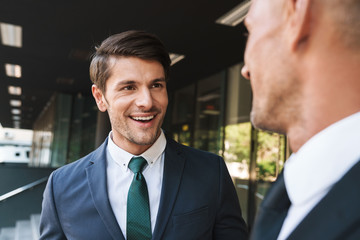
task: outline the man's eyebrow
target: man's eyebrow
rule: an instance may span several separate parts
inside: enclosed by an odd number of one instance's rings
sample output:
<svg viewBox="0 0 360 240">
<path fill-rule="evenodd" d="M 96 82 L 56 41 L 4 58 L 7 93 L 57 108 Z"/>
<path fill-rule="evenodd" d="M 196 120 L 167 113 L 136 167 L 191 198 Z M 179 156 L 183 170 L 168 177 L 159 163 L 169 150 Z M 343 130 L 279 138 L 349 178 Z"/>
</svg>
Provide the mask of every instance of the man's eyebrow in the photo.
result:
<svg viewBox="0 0 360 240">
<path fill-rule="evenodd" d="M 136 81 L 132 80 L 124 80 L 122 81 L 118 81 L 120 82 L 116 83 L 117 88 L 118 86 L 131 85 L 136 83 Z"/>
<path fill-rule="evenodd" d="M 165 82 L 166 81 L 165 78 L 156 78 L 158 79 L 154 79 L 153 82 Z"/>
<path fill-rule="evenodd" d="M 123 81 L 118 81 L 120 82 L 116 83 L 116 87 L 120 87 L 126 85 L 132 85 L 138 83 L 134 80 L 121 80 Z M 157 78 L 153 80 L 152 79 L 152 83 L 162 82 L 166 82 L 165 78 L 161 77 L 162 78 Z"/>
<path fill-rule="evenodd" d="M 121 80 L 123 81 L 119 81 L 118 84 L 133 84 L 137 82 L 134 80 Z"/>
</svg>

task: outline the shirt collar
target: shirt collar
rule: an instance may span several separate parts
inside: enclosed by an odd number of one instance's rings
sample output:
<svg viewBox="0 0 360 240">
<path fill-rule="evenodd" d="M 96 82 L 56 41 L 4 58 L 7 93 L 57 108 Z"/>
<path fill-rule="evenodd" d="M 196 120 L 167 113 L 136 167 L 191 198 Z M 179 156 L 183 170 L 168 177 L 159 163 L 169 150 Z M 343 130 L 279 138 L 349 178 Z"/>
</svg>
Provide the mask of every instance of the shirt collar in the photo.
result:
<svg viewBox="0 0 360 240">
<path fill-rule="evenodd" d="M 109 134 L 107 147 L 111 157 L 123 170 L 127 171 L 129 162 L 134 155 L 126 151 L 119 147 L 113 142 L 112 137 L 112 132 L 109 133 Z M 152 146 L 139 156 L 141 156 L 145 158 L 147 162 L 149 167 L 152 167 L 159 158 L 160 160 L 159 156 L 164 152 L 166 145 L 166 138 L 162 130 L 161 129 L 161 134 Z"/>
<path fill-rule="evenodd" d="M 359 139 L 360 131 L 360 111 L 335 123 L 315 135 L 302 146 L 297 153 L 293 153 L 284 166 L 284 176 L 286 188 L 291 202 L 295 205 L 304 203 L 320 192 L 328 191 L 332 185 L 341 179 L 346 173 L 353 166 L 359 161 L 360 155 Z"/>
</svg>

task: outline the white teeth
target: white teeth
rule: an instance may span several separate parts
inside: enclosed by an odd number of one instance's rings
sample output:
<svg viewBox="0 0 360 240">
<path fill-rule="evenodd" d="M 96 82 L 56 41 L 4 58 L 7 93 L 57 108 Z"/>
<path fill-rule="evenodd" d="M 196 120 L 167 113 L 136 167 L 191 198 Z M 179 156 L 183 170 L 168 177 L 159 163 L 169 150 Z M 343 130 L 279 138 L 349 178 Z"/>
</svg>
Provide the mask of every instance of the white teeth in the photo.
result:
<svg viewBox="0 0 360 240">
<path fill-rule="evenodd" d="M 135 120 L 142 121 L 146 121 L 150 120 L 154 118 L 153 114 L 152 116 L 142 117 L 131 117 Z"/>
</svg>

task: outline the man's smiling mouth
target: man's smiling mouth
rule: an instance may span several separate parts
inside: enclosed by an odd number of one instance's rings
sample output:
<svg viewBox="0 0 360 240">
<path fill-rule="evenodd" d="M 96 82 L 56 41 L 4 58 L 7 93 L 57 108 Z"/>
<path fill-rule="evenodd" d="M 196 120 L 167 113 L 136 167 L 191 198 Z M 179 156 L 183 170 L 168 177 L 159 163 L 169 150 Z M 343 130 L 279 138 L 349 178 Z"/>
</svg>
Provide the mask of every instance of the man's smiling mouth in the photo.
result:
<svg viewBox="0 0 360 240">
<path fill-rule="evenodd" d="M 148 121 L 152 120 L 155 116 L 156 115 L 150 115 L 152 116 L 140 117 L 141 116 L 137 117 L 130 117 L 134 120 L 139 121 Z"/>
</svg>

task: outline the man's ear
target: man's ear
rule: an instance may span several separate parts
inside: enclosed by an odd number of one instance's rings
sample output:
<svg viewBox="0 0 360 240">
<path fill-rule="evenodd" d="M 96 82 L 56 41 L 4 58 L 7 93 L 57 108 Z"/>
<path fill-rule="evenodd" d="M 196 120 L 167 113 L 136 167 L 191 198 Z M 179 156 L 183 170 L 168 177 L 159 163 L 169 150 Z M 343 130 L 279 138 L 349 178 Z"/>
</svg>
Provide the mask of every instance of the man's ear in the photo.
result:
<svg viewBox="0 0 360 240">
<path fill-rule="evenodd" d="M 105 112 L 107 109 L 106 104 L 104 102 L 105 100 L 102 92 L 94 83 L 91 88 L 93 96 L 96 102 L 98 108 L 101 112 Z"/>
<path fill-rule="evenodd" d="M 288 26 L 287 31 L 288 41 L 292 50 L 295 51 L 299 49 L 303 44 L 305 44 L 310 35 L 311 31 L 311 22 L 312 18 L 310 6 L 313 0 L 286 0 L 287 10 L 288 16 Z"/>
</svg>

